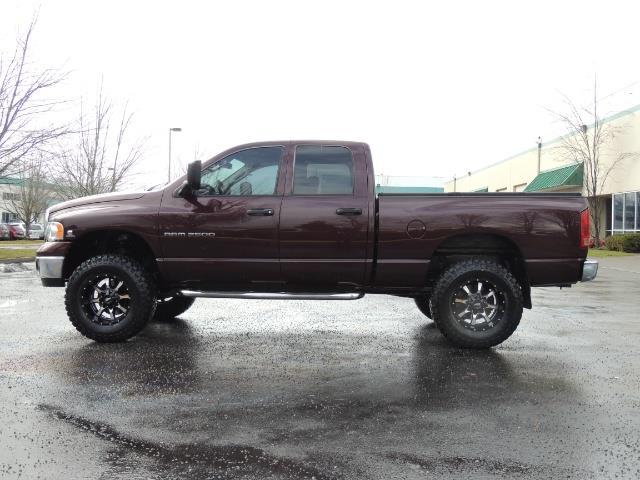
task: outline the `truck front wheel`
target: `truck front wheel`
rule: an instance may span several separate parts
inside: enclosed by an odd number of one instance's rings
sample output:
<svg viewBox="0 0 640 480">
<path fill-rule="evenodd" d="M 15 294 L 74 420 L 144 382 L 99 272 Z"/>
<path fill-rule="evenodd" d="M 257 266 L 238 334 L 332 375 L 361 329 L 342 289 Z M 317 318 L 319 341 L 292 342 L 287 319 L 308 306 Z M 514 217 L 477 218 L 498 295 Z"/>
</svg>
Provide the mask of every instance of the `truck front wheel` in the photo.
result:
<svg viewBox="0 0 640 480">
<path fill-rule="evenodd" d="M 446 338 L 455 345 L 467 348 L 488 348 L 499 344 L 508 338 L 516 329 L 521 318 L 523 307 L 523 298 L 521 289 L 516 279 L 506 268 L 494 261 L 482 259 L 476 259 L 459 262 L 449 267 L 437 281 L 431 297 L 433 320 Z"/>
<path fill-rule="evenodd" d="M 85 336 L 99 342 L 120 342 L 134 336 L 142 330 L 153 315 L 156 303 L 154 284 L 148 272 L 135 260 L 126 256 L 106 254 L 93 257 L 80 264 L 74 271 L 68 281 L 65 293 L 65 304 L 68 315 L 75 328 Z"/>
</svg>

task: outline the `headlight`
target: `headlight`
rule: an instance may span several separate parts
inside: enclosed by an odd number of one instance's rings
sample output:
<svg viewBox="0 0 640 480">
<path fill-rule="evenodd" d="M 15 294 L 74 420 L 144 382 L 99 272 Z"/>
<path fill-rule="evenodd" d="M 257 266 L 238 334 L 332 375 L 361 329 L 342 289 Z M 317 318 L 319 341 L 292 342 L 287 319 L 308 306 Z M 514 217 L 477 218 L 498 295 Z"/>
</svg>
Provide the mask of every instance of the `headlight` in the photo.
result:
<svg viewBox="0 0 640 480">
<path fill-rule="evenodd" d="M 46 241 L 50 242 L 57 241 L 62 241 L 64 238 L 64 228 L 62 224 L 57 222 L 48 222 L 46 227 L 44 236 Z"/>
</svg>

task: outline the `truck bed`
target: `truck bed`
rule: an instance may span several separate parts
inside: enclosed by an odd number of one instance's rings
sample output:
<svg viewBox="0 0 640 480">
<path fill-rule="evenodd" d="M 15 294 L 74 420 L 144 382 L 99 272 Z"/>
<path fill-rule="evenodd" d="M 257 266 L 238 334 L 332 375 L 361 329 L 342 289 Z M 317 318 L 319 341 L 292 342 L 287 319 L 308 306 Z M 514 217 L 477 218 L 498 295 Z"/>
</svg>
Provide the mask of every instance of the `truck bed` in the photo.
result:
<svg viewBox="0 0 640 480">
<path fill-rule="evenodd" d="M 588 250 L 580 247 L 580 212 L 587 207 L 585 198 L 576 193 L 454 193 L 398 194 L 379 194 L 377 199 L 378 227 L 377 262 L 375 280 L 377 286 L 398 287 L 408 282 L 417 284 L 426 277 L 431 260 L 441 252 L 454 253 L 456 246 L 464 244 L 466 252 L 473 251 L 474 242 L 480 248 L 494 240 L 510 246 L 523 262 L 531 286 L 575 284 L 582 276 L 582 265 Z"/>
</svg>

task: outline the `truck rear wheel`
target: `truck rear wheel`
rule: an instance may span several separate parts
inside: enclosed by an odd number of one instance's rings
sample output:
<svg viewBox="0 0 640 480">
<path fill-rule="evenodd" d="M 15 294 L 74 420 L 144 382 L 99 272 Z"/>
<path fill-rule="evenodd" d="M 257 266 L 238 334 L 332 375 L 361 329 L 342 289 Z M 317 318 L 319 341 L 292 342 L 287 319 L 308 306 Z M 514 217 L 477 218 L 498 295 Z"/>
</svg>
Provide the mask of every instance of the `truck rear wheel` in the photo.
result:
<svg viewBox="0 0 640 480">
<path fill-rule="evenodd" d="M 520 321 L 523 308 L 523 298 L 521 289 L 516 279 L 508 270 L 496 262 L 483 259 L 476 259 L 459 262 L 449 267 L 437 281 L 431 297 L 433 320 L 446 338 L 455 345 L 467 348 L 488 348 L 499 344 L 508 338 L 516 329 Z"/>
<path fill-rule="evenodd" d="M 195 298 L 180 296 L 174 296 L 170 297 L 158 298 L 154 318 L 155 321 L 170 321 L 186 311 L 192 306 L 195 301 Z"/>
<path fill-rule="evenodd" d="M 106 254 L 93 257 L 80 264 L 74 271 L 69 279 L 65 293 L 65 304 L 68 315 L 75 328 L 85 336 L 99 342 L 120 342 L 134 336 L 144 328 L 154 312 L 156 301 L 154 284 L 150 276 L 138 262 L 126 256 Z"/>
<path fill-rule="evenodd" d="M 415 298 L 415 303 L 418 308 L 427 318 L 432 319 L 431 306 L 430 302 L 432 297 L 428 296 L 421 296 Z"/>
</svg>

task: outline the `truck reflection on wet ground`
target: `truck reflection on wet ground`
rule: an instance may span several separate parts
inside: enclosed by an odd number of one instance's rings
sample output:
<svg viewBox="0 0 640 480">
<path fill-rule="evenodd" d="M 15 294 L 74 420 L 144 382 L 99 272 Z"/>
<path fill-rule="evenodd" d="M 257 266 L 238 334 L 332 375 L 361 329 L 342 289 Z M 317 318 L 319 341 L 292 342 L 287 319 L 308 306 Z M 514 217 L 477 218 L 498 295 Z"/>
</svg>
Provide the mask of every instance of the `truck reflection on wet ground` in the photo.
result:
<svg viewBox="0 0 640 480">
<path fill-rule="evenodd" d="M 328 342 L 309 334 L 227 334 L 205 339 L 184 320 L 151 325 L 142 336 L 125 344 L 103 345 L 92 343 L 83 345 L 56 367 L 62 389 L 82 395 L 74 400 L 93 418 L 108 418 L 116 414 L 129 419 L 119 427 L 96 421 L 47 403 L 40 406 L 53 417 L 113 443 L 122 452 L 106 456 L 111 470 L 136 453 L 144 455 L 150 462 L 147 468 L 160 471 L 171 464 L 188 465 L 193 478 L 206 478 L 213 473 L 227 472 L 223 478 L 235 478 L 236 474 L 290 478 L 339 478 L 322 458 L 327 456 L 332 464 L 345 462 L 344 456 L 368 446 L 371 455 L 388 462 L 444 472 L 455 470 L 499 471 L 516 475 L 540 470 L 539 466 L 503 459 L 486 459 L 476 451 L 464 456 L 425 456 L 419 446 L 426 436 L 434 442 L 444 426 L 436 424 L 440 416 L 473 409 L 484 424 L 509 421 L 503 412 L 519 402 L 545 402 L 564 395 L 578 401 L 579 393 L 567 380 L 539 376 L 523 370 L 510 352 L 460 350 L 448 344 L 431 323 L 414 330 L 413 338 L 380 341 L 367 336 L 342 338 L 345 344 L 370 344 L 384 353 L 378 359 L 368 356 L 357 365 L 336 365 L 335 360 L 344 346 L 336 346 L 330 333 Z M 117 428 L 148 429 L 170 433 L 175 436 L 171 443 L 159 443 L 123 433 Z M 411 353 L 399 364 L 385 365 L 385 351 L 406 346 Z M 306 452 L 299 461 L 271 454 L 267 450 L 296 451 L 303 444 Z M 396 436 L 401 430 L 410 444 L 385 445 L 387 435 Z M 552 359 L 545 359 L 544 371 L 560 371 L 562 366 Z M 347 443 L 348 451 L 337 453 L 326 445 Z M 319 355 L 315 343 L 325 343 L 324 351 Z M 239 444 L 239 438 L 251 437 L 251 444 Z M 303 365 L 297 365 L 311 345 Z M 414 431 L 421 424 L 425 432 Z M 271 362 L 268 355 L 281 358 Z"/>
</svg>

